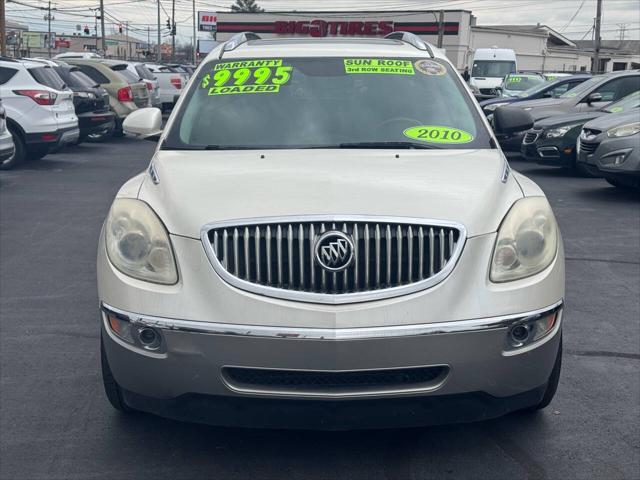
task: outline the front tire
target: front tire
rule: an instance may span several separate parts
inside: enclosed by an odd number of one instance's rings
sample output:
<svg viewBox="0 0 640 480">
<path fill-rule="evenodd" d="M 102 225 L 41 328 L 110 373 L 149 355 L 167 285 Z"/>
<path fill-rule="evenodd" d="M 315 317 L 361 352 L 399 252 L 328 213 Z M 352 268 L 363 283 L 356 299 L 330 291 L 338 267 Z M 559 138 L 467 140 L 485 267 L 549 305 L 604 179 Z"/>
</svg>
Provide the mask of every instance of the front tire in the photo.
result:
<svg viewBox="0 0 640 480">
<path fill-rule="evenodd" d="M 100 346 L 101 350 L 101 365 L 103 385 L 108 400 L 112 407 L 121 412 L 126 413 L 130 413 L 134 410 L 128 407 L 124 401 L 121 388 L 114 378 L 109 366 L 104 347 L 104 344 L 101 337 L 101 342 Z"/>
<path fill-rule="evenodd" d="M 552 401 L 556 393 L 559 382 L 562 362 L 562 356 L 563 348 L 562 337 L 561 337 L 554 366 L 548 381 L 546 389 L 542 399 L 539 403 L 525 410 L 533 413 L 546 408 Z"/>
</svg>

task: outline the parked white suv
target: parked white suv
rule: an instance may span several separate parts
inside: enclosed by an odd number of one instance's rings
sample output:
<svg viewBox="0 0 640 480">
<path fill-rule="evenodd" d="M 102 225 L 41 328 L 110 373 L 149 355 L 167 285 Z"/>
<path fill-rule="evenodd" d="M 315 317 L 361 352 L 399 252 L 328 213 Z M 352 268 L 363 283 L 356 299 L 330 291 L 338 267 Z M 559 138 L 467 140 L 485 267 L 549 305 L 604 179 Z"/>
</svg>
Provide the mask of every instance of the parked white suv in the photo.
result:
<svg viewBox="0 0 640 480">
<path fill-rule="evenodd" d="M 98 249 L 97 274 L 101 307 L 103 379 L 109 400 L 120 410 L 139 409 L 177 418 L 193 418 L 219 424 L 337 428 L 411 425 L 490 418 L 513 410 L 545 408 L 554 396 L 560 375 L 564 265 L 562 242 L 553 212 L 540 187 L 511 170 L 481 109 L 443 53 L 409 33 L 395 32 L 385 39 L 261 40 L 254 34 L 242 34 L 214 50 L 199 67 L 163 132 L 159 109 L 141 109 L 126 117 L 124 133 L 160 139 L 149 169 L 128 181 L 118 193 L 105 222 Z M 528 111 L 502 108 L 493 117 L 498 132 L 533 124 Z"/>
<path fill-rule="evenodd" d="M 53 68 L 40 62 L 20 61 L 3 58 L 0 62 L 0 97 L 6 112 L 7 126 L 13 137 L 15 148 L 14 156 L 3 164 L 3 168 L 12 168 L 27 158 L 34 159 L 41 158 L 55 148 L 76 142 L 79 137 L 78 119 L 75 113 L 72 91 L 68 89 Z"/>
<path fill-rule="evenodd" d="M 157 79 L 159 83 L 159 101 L 163 110 L 172 108 L 181 94 L 188 81 L 188 77 L 186 73 L 177 72 L 174 68 L 162 65 L 154 64 L 146 64 L 146 66 L 153 74 Z"/>
</svg>

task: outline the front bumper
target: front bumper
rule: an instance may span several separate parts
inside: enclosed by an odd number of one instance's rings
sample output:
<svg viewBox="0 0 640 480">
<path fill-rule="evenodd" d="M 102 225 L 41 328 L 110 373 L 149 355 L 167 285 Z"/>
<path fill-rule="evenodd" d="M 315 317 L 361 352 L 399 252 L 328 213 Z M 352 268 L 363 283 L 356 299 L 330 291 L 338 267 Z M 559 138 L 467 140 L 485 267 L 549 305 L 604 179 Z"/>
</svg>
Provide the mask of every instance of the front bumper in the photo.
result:
<svg viewBox="0 0 640 480">
<path fill-rule="evenodd" d="M 324 329 L 261 327 L 248 327 L 157 318 L 123 312 L 103 305 L 102 338 L 110 368 L 130 407 L 174 418 L 196 420 L 215 424 L 254 426 L 297 426 L 301 428 L 354 428 L 415 425 L 491 418 L 539 402 L 556 359 L 560 341 L 562 302 L 539 311 L 503 317 L 402 327 L 362 328 L 333 331 L 334 337 Z M 338 390 L 331 389 L 324 384 L 307 390 L 296 384 L 255 383 L 247 385 L 224 373 L 230 368 L 281 372 L 328 373 L 385 371 L 431 366 L 441 369 L 440 374 L 422 384 L 397 384 L 371 389 L 360 383 Z M 127 317 L 141 328 L 151 326 L 162 334 L 162 348 L 157 352 L 145 351 L 118 338 L 109 326 L 107 315 Z M 536 315 L 541 318 L 553 314 L 558 316 L 549 334 L 528 346 L 513 350 L 505 347 L 510 327 Z"/>
<path fill-rule="evenodd" d="M 530 143 L 523 142 L 521 146 L 521 155 L 527 160 L 543 165 L 549 165 L 569 168 L 573 166 L 576 158 L 575 147 L 575 141 L 567 140 L 563 138 L 556 138 L 550 139 L 542 138 L 545 132 L 541 132 L 534 142 Z"/>
<path fill-rule="evenodd" d="M 115 124 L 114 115 L 112 112 L 107 110 L 102 112 L 89 112 L 78 115 L 80 134 L 81 138 L 96 133 L 100 133 L 109 129 L 113 129 Z"/>
<path fill-rule="evenodd" d="M 577 161 L 595 174 L 612 178 L 635 177 L 640 177 L 640 137 L 637 133 L 635 136 L 626 138 L 608 138 L 603 135 L 596 149 L 593 153 L 588 153 L 584 151 L 579 151 Z"/>
</svg>

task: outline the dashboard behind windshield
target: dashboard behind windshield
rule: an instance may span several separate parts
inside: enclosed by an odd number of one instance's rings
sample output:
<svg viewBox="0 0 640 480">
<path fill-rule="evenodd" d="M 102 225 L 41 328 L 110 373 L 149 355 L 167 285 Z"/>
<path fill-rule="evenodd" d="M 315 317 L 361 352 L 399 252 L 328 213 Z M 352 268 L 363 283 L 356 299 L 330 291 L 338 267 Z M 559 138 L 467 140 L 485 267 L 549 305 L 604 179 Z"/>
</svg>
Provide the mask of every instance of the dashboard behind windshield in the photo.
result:
<svg viewBox="0 0 640 480">
<path fill-rule="evenodd" d="M 187 93 L 163 145 L 163 149 L 310 148 L 353 148 L 403 144 L 417 148 L 491 148 L 489 134 L 457 74 L 444 61 L 415 58 L 332 58 L 235 59 L 210 62 L 202 67 Z"/>
</svg>

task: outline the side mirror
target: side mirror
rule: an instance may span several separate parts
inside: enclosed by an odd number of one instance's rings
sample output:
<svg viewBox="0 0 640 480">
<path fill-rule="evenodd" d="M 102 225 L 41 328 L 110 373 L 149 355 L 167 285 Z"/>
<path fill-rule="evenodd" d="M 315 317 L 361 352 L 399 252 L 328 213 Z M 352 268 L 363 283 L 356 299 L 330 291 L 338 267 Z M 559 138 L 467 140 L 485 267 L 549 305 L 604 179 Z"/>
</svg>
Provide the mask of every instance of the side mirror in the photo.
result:
<svg viewBox="0 0 640 480">
<path fill-rule="evenodd" d="M 592 93 L 590 94 L 589 94 L 586 100 L 586 103 L 590 105 L 591 104 L 597 102 L 601 102 L 602 100 L 602 95 L 599 93 Z"/>
<path fill-rule="evenodd" d="M 543 93 L 543 98 L 550 98 L 554 97 L 553 91 L 547 91 Z"/>
<path fill-rule="evenodd" d="M 162 132 L 162 114 L 159 108 L 142 108 L 131 113 L 126 117 L 123 123 L 123 130 L 126 135 L 134 138 L 154 141 L 158 140 Z"/>
<path fill-rule="evenodd" d="M 510 134 L 528 130 L 533 127 L 534 119 L 530 113 L 518 107 L 507 107 L 499 107 L 494 111 L 493 120 L 494 131 L 498 134 Z"/>
</svg>

